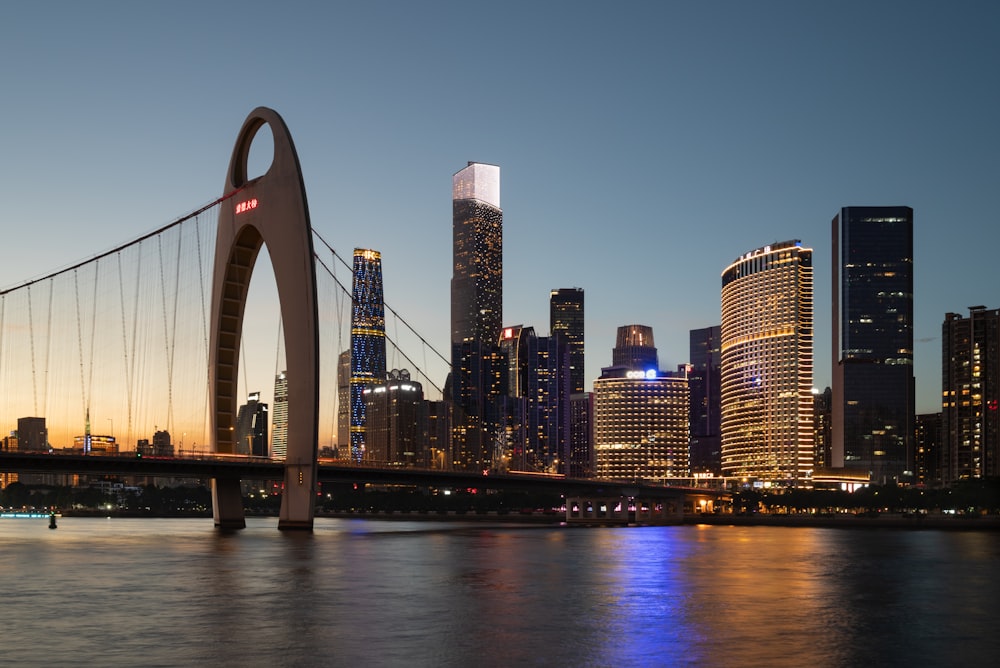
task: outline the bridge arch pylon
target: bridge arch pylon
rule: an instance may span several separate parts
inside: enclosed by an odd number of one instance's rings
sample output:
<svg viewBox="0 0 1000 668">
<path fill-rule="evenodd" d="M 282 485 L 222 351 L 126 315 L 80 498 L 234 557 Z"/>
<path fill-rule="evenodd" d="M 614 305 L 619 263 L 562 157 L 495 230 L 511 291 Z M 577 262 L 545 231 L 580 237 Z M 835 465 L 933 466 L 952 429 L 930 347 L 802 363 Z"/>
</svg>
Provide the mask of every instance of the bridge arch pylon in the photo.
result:
<svg viewBox="0 0 1000 668">
<path fill-rule="evenodd" d="M 317 292 L 312 235 L 306 195 L 298 158 L 288 128 L 278 113 L 263 106 L 251 111 L 239 133 L 230 162 L 219 216 L 213 273 L 209 359 L 210 426 L 213 449 L 216 453 L 235 453 L 235 430 L 238 404 L 237 387 L 241 337 L 247 295 L 254 265 L 261 248 L 266 246 L 272 265 L 278 294 L 285 345 L 288 395 L 287 444 L 284 483 L 278 529 L 312 529 L 317 488 L 317 457 L 319 394 L 319 346 Z M 239 480 L 218 478 L 212 481 L 213 513 L 216 526 L 227 530 L 246 527 Z M 247 170 L 250 147 L 257 133 L 266 123 L 273 137 L 274 156 L 266 173 L 250 180 Z"/>
</svg>

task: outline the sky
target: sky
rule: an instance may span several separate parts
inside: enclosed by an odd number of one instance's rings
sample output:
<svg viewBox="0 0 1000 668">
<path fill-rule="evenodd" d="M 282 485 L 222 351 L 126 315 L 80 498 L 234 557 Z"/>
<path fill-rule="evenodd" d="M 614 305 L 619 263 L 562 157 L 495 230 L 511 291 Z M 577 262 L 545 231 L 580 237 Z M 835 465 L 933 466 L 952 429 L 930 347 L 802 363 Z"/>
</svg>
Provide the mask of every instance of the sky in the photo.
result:
<svg viewBox="0 0 1000 668">
<path fill-rule="evenodd" d="M 304 176 L 313 227 L 346 257 L 357 246 L 382 252 L 386 301 L 440 351 L 448 351 L 451 262 L 451 176 L 472 160 L 500 165 L 504 220 L 504 322 L 547 332 L 550 289 L 581 286 L 586 294 L 586 375 L 590 383 L 610 361 L 617 326 L 651 325 L 664 370 L 687 361 L 689 330 L 720 323 L 720 272 L 742 253 L 776 241 L 798 239 L 815 250 L 815 382 L 820 389 L 830 384 L 830 221 L 843 206 L 904 205 L 914 208 L 915 364 L 918 413 L 939 411 L 941 334 L 943 316 L 978 304 L 999 308 L 997 256 L 1000 238 L 995 195 L 1000 185 L 1000 4 L 993 2 L 582 2 L 447 2 L 53 2 L 0 4 L 0 96 L 0 222 L 6 253 L 0 268 L 0 289 L 66 266 L 158 228 L 221 196 L 236 134 L 251 109 L 267 105 L 282 115 L 293 137 Z M 258 269 L 252 284 L 245 347 L 255 352 L 244 384 L 269 396 L 275 367 L 277 309 L 273 289 Z M 255 143 L 251 167 L 268 164 Z"/>
</svg>

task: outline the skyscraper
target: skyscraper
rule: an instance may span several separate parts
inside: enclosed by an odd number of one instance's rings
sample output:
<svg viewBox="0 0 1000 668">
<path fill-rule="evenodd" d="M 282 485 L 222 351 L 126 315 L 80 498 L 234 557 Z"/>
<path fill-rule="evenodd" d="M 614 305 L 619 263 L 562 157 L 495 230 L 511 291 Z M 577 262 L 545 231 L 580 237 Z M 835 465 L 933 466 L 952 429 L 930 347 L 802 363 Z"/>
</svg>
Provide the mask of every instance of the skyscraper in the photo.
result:
<svg viewBox="0 0 1000 668">
<path fill-rule="evenodd" d="M 650 326 L 631 325 L 618 328 L 618 344 L 613 352 L 613 360 L 624 359 L 624 363 L 602 369 L 602 376 L 594 381 L 593 417 L 594 425 L 594 473 L 596 477 L 623 479 L 649 479 L 689 476 L 688 444 L 689 394 L 686 374 L 664 372 L 649 363 L 656 355 Z"/>
<path fill-rule="evenodd" d="M 565 288 L 550 291 L 550 331 L 553 336 L 560 335 L 566 340 L 569 347 L 570 363 L 570 394 L 585 392 L 584 325 L 584 291 L 580 288 Z"/>
<path fill-rule="evenodd" d="M 271 454 L 272 459 L 285 459 L 287 452 L 288 414 L 288 389 L 287 372 L 283 371 L 276 376 L 273 399 Z"/>
<path fill-rule="evenodd" d="M 797 485 L 805 482 L 813 468 L 813 399 L 812 395 L 813 301 L 812 252 L 796 240 L 764 246 L 743 254 L 722 272 L 721 373 L 721 453 L 723 475 L 755 478 L 765 483 Z"/>
<path fill-rule="evenodd" d="M 832 322 L 833 382 L 831 437 L 831 463 L 834 468 L 845 467 L 869 472 L 874 480 L 888 483 L 913 474 L 914 379 L 913 370 L 913 213 L 910 207 L 846 207 L 832 220 L 833 276 Z"/>
<path fill-rule="evenodd" d="M 500 207 L 500 172 L 497 166 L 471 162 L 453 176 L 453 276 L 451 282 L 451 319 L 452 371 L 449 386 L 454 407 L 453 422 L 453 458 L 457 467 L 475 470 L 493 468 L 495 459 L 506 449 L 501 428 L 507 377 L 504 358 L 496 346 L 502 327 L 502 211 Z"/>
<path fill-rule="evenodd" d="M 1000 309 L 987 310 L 984 306 L 970 307 L 968 319 L 954 313 L 947 313 L 942 328 L 942 396 L 940 475 L 945 483 L 966 479 L 1000 476 Z"/>
<path fill-rule="evenodd" d="M 453 175 L 453 276 L 451 282 L 451 327 L 453 344 L 473 340 L 494 344 L 500 333 L 502 321 L 502 228 L 503 216 L 500 207 L 500 171 L 498 166 L 469 162 L 467 167 Z"/>
<path fill-rule="evenodd" d="M 364 386 L 384 382 L 386 375 L 385 324 L 381 257 L 378 251 L 356 248 L 354 252 L 351 337 L 350 420 L 351 457 L 355 461 L 361 461 L 365 447 L 365 403 L 363 392 Z"/>
<path fill-rule="evenodd" d="M 235 449 L 237 454 L 242 454 L 263 457 L 267 457 L 268 431 L 268 404 L 260 402 L 260 392 L 249 393 L 247 404 L 240 406 L 237 416 Z"/>
<path fill-rule="evenodd" d="M 713 326 L 689 331 L 689 366 L 688 379 L 690 393 L 690 464 L 692 472 L 721 474 L 721 371 L 720 326 Z"/>
<path fill-rule="evenodd" d="M 351 350 L 347 349 L 338 355 L 337 376 L 337 449 L 339 458 L 347 458 L 350 452 L 350 389 L 351 367 Z"/>
<path fill-rule="evenodd" d="M 429 460 L 425 431 L 427 424 L 427 408 L 420 382 L 412 381 L 408 370 L 393 369 L 382 382 L 365 387 L 364 394 L 366 405 L 366 441 L 365 460 L 378 464 L 397 466 L 426 466 Z"/>
<path fill-rule="evenodd" d="M 504 327 L 497 345 L 507 360 L 508 374 L 505 423 L 509 456 L 509 469 L 520 470 L 565 472 L 569 457 L 570 425 L 569 398 L 569 348 L 562 336 L 536 337 L 533 327 L 518 326 Z"/>
</svg>

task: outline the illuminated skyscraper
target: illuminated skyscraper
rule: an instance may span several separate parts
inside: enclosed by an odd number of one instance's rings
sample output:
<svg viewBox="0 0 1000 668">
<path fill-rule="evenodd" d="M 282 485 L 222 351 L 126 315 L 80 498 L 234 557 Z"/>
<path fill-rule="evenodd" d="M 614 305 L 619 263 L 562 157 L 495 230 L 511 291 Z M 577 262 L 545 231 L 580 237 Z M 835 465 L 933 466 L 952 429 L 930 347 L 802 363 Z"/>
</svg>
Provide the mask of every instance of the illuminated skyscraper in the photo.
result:
<svg viewBox="0 0 1000 668">
<path fill-rule="evenodd" d="M 689 395 L 687 376 L 682 372 L 674 373 L 660 371 L 654 364 L 656 355 L 650 326 L 631 325 L 618 328 L 618 344 L 613 353 L 613 359 L 626 362 L 602 369 L 602 376 L 594 381 L 593 404 L 594 444 L 594 473 L 596 477 L 620 479 L 655 479 L 667 477 L 685 477 L 689 475 L 688 443 Z"/>
<path fill-rule="evenodd" d="M 338 457 L 345 458 L 349 455 L 350 449 L 350 389 L 351 367 L 351 350 L 349 349 L 340 353 L 338 357 L 337 374 L 337 441 Z"/>
<path fill-rule="evenodd" d="M 273 399 L 271 446 L 271 458 L 276 459 L 285 459 L 287 452 L 288 410 L 288 386 L 286 370 L 276 376 Z"/>
<path fill-rule="evenodd" d="M 831 466 L 867 471 L 877 482 L 890 482 L 913 476 L 914 390 L 913 361 L 913 210 L 908 207 L 846 207 L 832 220 L 832 308 L 833 395 L 831 409 Z"/>
<path fill-rule="evenodd" d="M 569 393 L 569 348 L 562 336 L 537 337 L 533 328 L 518 326 L 504 327 L 497 345 L 507 361 L 508 377 L 505 422 L 510 469 L 553 472 L 565 472 L 569 458 L 570 426 Z"/>
<path fill-rule="evenodd" d="M 755 249 L 738 258 L 722 272 L 721 375 L 721 454 L 723 475 L 756 478 L 766 483 L 803 484 L 813 468 L 813 399 L 812 395 L 813 299 L 812 250 L 803 248 L 799 241 L 788 241 Z"/>
<path fill-rule="evenodd" d="M 984 306 L 971 307 L 967 319 L 956 313 L 947 313 L 942 328 L 942 395 L 940 473 L 945 484 L 965 479 L 1000 477 L 1000 309 L 987 310 Z"/>
<path fill-rule="evenodd" d="M 560 335 L 566 340 L 569 347 L 570 363 L 570 394 L 585 392 L 584 323 L 584 291 L 580 288 L 567 288 L 550 291 L 550 331 L 553 336 Z"/>
<path fill-rule="evenodd" d="M 506 447 L 501 422 L 506 409 L 504 403 L 507 376 L 504 357 L 496 347 L 502 324 L 502 211 L 500 207 L 500 172 L 497 166 L 471 162 L 453 176 L 453 276 L 451 282 L 451 319 L 452 371 L 449 386 L 454 407 L 453 424 L 453 460 L 456 467 L 475 470 L 492 468 Z"/>
<path fill-rule="evenodd" d="M 365 386 L 383 382 L 386 377 L 385 325 L 381 257 L 378 251 L 363 249 L 354 249 L 354 260 L 352 300 L 350 399 L 350 432 L 351 456 L 354 461 L 361 461 L 365 447 L 365 403 L 363 392 Z"/>
<path fill-rule="evenodd" d="M 474 340 L 494 344 L 499 337 L 502 321 L 502 228 L 503 216 L 500 207 L 500 171 L 498 166 L 470 162 L 467 167 L 453 175 L 453 276 L 451 282 L 451 327 L 453 344 Z"/>
</svg>

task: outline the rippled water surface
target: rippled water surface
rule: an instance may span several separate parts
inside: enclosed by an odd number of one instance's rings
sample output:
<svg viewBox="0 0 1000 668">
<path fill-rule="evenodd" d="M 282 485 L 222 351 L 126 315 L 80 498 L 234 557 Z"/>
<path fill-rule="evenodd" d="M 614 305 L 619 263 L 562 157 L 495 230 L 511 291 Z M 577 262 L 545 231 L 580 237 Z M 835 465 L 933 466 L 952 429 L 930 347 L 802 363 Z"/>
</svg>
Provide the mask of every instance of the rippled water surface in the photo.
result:
<svg viewBox="0 0 1000 668">
<path fill-rule="evenodd" d="M 44 520 L 0 520 L 0 586 L 3 594 L 0 665 L 286 666 L 729 666 L 994 665 L 1000 653 L 1000 534 L 975 532 L 700 526 L 629 528 L 516 527 L 463 523 L 318 519 L 313 534 L 278 532 L 274 519 L 250 519 L 246 531 L 218 534 L 209 520 L 62 519 L 54 532 Z"/>
</svg>

